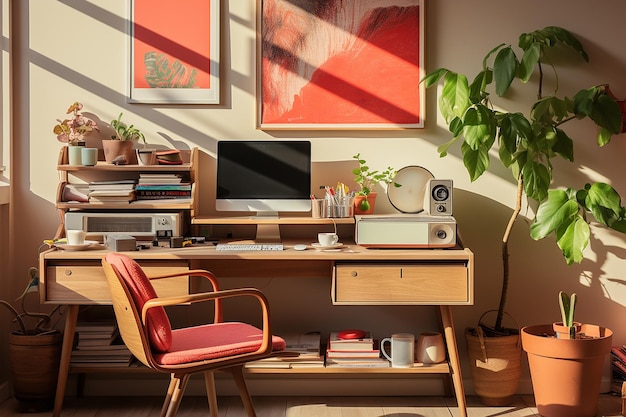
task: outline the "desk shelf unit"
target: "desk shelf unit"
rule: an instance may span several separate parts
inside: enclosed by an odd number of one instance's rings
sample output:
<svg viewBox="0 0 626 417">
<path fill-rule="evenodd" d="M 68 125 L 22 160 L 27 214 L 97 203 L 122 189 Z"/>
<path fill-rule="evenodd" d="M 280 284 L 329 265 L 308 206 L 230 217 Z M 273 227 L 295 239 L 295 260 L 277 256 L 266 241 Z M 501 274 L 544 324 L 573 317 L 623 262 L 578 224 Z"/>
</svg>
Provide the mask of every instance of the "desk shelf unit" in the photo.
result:
<svg viewBox="0 0 626 417">
<path fill-rule="evenodd" d="M 197 203 L 198 149 L 180 150 L 183 163 L 179 165 L 139 165 L 134 157 L 129 164 L 123 165 L 105 163 L 103 151 L 99 149 L 98 160 L 95 166 L 69 165 L 68 160 L 68 147 L 62 147 L 59 154 L 57 168 L 59 175 L 59 183 L 56 198 L 56 208 L 59 212 L 62 221 L 55 238 L 64 237 L 64 216 L 67 211 L 76 210 L 128 211 L 153 210 L 178 211 L 189 211 L 190 217 L 195 215 Z M 191 198 L 178 203 L 174 198 L 156 202 L 152 201 L 146 202 L 136 200 L 126 204 L 121 204 L 77 202 L 63 200 L 63 191 L 66 184 L 81 183 L 98 180 L 138 179 L 141 173 L 168 173 L 181 174 L 184 180 L 192 184 Z"/>
<path fill-rule="evenodd" d="M 245 371 L 253 377 L 289 375 L 308 375 L 312 378 L 334 375 L 338 378 L 360 375 L 373 378 L 389 376 L 408 378 L 431 374 L 451 377 L 461 417 L 467 417 L 465 399 L 451 306 L 473 305 L 473 253 L 466 248 L 422 250 L 393 249 L 381 251 L 367 249 L 354 244 L 347 244 L 345 250 L 333 252 L 311 250 L 299 251 L 293 250 L 293 242 L 285 242 L 285 251 L 260 251 L 233 253 L 218 251 L 211 245 L 196 245 L 179 249 L 157 248 L 129 253 L 145 268 L 163 273 L 173 269 L 211 269 L 221 281 L 243 277 L 287 277 L 328 279 L 334 305 L 416 305 L 437 307 L 447 351 L 447 361 L 440 364 L 407 368 L 339 368 L 335 367 L 295 368 L 249 368 Z M 71 367 L 70 359 L 79 306 L 84 305 L 109 305 L 111 300 L 106 297 L 108 289 L 100 261 L 108 251 L 101 249 L 72 252 L 53 249 L 40 254 L 40 293 L 42 303 L 68 305 L 64 335 L 63 349 L 53 417 L 58 417 L 61 411 L 68 373 L 100 373 L 151 372 L 145 368 L 132 366 L 105 368 L 86 365 Z M 189 281 L 156 290 L 160 294 L 167 290 L 170 294 L 189 290 Z M 361 286 L 350 283 L 350 279 L 362 279 L 371 281 Z"/>
</svg>

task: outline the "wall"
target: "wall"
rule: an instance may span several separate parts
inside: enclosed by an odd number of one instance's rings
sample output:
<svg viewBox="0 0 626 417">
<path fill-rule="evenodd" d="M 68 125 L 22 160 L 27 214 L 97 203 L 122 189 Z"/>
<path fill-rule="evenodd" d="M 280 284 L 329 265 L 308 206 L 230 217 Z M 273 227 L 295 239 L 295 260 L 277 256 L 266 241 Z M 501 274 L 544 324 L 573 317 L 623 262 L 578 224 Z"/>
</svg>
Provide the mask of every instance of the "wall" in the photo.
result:
<svg viewBox="0 0 626 417">
<path fill-rule="evenodd" d="M 509 173 L 494 162 L 489 173 L 475 183 L 470 183 L 457 150 L 441 160 L 435 149 L 450 138 L 436 109 L 436 90 L 427 91 L 426 128 L 408 131 L 294 131 L 264 132 L 256 129 L 255 72 L 255 2 L 251 0 L 222 1 L 221 83 L 222 104 L 213 106 L 158 106 L 126 103 L 127 50 L 126 24 L 128 1 L 112 0 L 39 2 L 35 0 L 14 2 L 16 38 L 14 57 L 18 62 L 14 85 L 14 108 L 18 122 L 14 129 L 15 224 L 19 226 L 12 245 L 17 248 L 10 292 L 17 295 L 23 284 L 22 276 L 37 260 L 37 249 L 41 241 L 54 235 L 59 219 L 54 207 L 57 179 L 55 167 L 60 146 L 52 133 L 52 126 L 71 103 L 77 100 L 106 123 L 123 111 L 125 117 L 147 133 L 149 142 L 178 147 L 199 147 L 203 152 L 214 154 L 216 140 L 242 138 L 311 138 L 315 161 L 343 161 L 360 151 L 373 167 L 422 165 L 437 177 L 455 180 L 455 213 L 463 239 L 476 255 L 476 305 L 453 308 L 466 381 L 469 377 L 462 329 L 476 324 L 484 311 L 496 308 L 500 289 L 500 240 L 514 201 L 515 185 Z M 626 97 L 626 83 L 623 78 L 626 60 L 618 29 L 626 12 L 626 3 L 620 0 L 603 0 L 592 4 L 582 0 L 528 0 L 523 2 L 426 0 L 426 70 L 443 66 L 470 74 L 476 73 L 486 52 L 501 42 L 516 44 L 518 34 L 551 25 L 566 27 L 579 37 L 590 56 L 590 64 L 569 65 L 560 72 L 560 92 L 571 96 L 579 87 L 607 83 L 618 96 Z M 626 295 L 623 265 L 625 237 L 593 227 L 592 245 L 583 264 L 567 267 L 551 237 L 536 243 L 528 236 L 528 220 L 520 218 L 511 237 L 511 281 L 507 311 L 514 317 L 513 326 L 549 322 L 558 319 L 557 292 L 561 290 L 579 293 L 578 320 L 602 324 L 615 330 L 614 344 L 626 343 L 626 332 L 622 323 Z M 624 136 L 617 137 L 601 151 L 595 145 L 595 130 L 584 121 L 567 129 L 576 142 L 576 164 L 557 163 L 556 185 L 602 179 L 611 183 L 621 194 L 626 194 L 623 172 Z M 535 93 L 518 86 L 509 97 L 497 102 L 503 109 L 524 111 Z M 404 309 L 400 313 L 407 319 L 415 315 L 425 318 L 411 332 L 437 325 L 429 311 Z M 327 317 L 334 325 L 361 311 L 331 310 Z M 376 329 L 387 321 L 386 311 L 370 318 Z M 530 392 L 527 371 L 520 390 Z M 532 211 L 526 207 L 522 214 L 531 215 Z M 325 288 L 315 288 L 323 295 Z M 316 314 L 316 304 L 309 307 Z"/>
</svg>

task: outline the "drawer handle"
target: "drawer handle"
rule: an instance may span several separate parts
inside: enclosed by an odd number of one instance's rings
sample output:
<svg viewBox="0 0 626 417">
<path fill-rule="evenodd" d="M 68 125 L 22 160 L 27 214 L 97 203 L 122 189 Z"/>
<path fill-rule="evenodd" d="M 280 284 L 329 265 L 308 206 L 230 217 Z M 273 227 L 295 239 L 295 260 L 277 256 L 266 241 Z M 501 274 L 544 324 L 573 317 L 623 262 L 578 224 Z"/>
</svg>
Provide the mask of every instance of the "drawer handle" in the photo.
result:
<svg viewBox="0 0 626 417">
<path fill-rule="evenodd" d="M 351 271 L 351 275 L 352 277 L 356 277 L 358 276 L 358 272 L 356 271 Z"/>
<path fill-rule="evenodd" d="M 65 271 L 65 275 L 68 276 L 72 275 L 72 270 L 70 269 L 66 269 Z"/>
</svg>

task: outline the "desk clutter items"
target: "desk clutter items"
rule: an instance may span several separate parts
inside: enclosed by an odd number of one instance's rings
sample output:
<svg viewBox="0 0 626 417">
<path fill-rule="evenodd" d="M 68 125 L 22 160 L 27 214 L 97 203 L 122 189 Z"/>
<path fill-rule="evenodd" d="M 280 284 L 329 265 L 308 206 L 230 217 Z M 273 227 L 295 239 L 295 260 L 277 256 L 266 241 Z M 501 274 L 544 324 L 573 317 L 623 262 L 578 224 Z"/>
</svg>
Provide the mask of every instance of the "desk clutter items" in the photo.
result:
<svg viewBox="0 0 626 417">
<path fill-rule="evenodd" d="M 157 164 L 162 165 L 181 165 L 183 162 L 180 150 L 174 150 L 170 150 L 156 151 L 154 153 L 154 159 Z"/>
<path fill-rule="evenodd" d="M 326 367 L 361 367 L 365 368 L 374 367 L 389 367 L 389 361 L 380 357 L 380 351 L 378 341 L 373 338 L 370 332 L 357 329 L 351 329 L 340 331 L 334 331 L 330 333 L 326 354 Z"/>
<path fill-rule="evenodd" d="M 75 348 L 72 352 L 70 361 L 73 366 L 102 367 L 117 367 L 121 365 L 129 366 L 133 358 L 128 348 L 119 340 L 119 330 L 115 322 L 101 321 L 103 322 L 78 322 L 76 328 L 76 336 L 77 340 Z"/>
<path fill-rule="evenodd" d="M 314 195 L 311 195 L 312 205 L 312 218 L 343 218 L 352 217 L 354 213 L 353 208 L 353 203 L 354 195 L 349 192 L 349 188 L 344 183 L 338 183 L 336 187 L 334 188 L 330 186 L 323 186 L 319 188 L 324 190 L 324 198 L 318 198 Z"/>
<path fill-rule="evenodd" d="M 175 174 L 155 174 L 141 173 L 138 182 L 135 187 L 135 195 L 137 200 L 146 201 L 144 200 L 191 199 L 191 194 L 192 186 L 190 182 L 182 182 L 182 176 Z"/>
<path fill-rule="evenodd" d="M 106 248 L 110 250 L 115 252 L 128 251 L 135 251 L 137 248 L 137 242 L 135 237 L 129 235 L 119 234 L 109 234 L 105 235 L 104 242 Z"/>
<path fill-rule="evenodd" d="M 321 339 L 320 332 L 297 333 L 285 334 L 280 336 L 286 341 L 286 349 L 273 356 L 252 362 L 248 362 L 245 366 L 248 368 L 266 368 L 270 369 L 301 368 L 324 368 L 324 356 L 321 352 Z"/>
</svg>

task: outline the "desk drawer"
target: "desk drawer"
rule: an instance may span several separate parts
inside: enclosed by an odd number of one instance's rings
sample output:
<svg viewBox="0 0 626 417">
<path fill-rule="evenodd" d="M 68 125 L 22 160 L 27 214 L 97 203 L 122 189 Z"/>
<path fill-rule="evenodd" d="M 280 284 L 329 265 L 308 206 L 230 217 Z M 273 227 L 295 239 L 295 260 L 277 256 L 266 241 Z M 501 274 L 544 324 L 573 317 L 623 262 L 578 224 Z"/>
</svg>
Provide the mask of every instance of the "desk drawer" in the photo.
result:
<svg viewBox="0 0 626 417">
<path fill-rule="evenodd" d="M 70 264 L 58 263 L 48 264 L 42 284 L 45 288 L 45 302 L 69 304 L 110 304 L 110 293 L 100 261 L 74 261 Z M 189 294 L 189 280 L 187 276 L 174 278 L 152 281 L 158 296 L 171 296 Z M 184 272 L 189 270 L 187 262 L 183 261 L 170 262 L 166 261 L 139 261 L 148 276 L 179 272 Z"/>
<path fill-rule="evenodd" d="M 472 304 L 470 276 L 466 262 L 447 262 L 444 263 L 384 264 L 336 264 L 333 276 L 332 294 L 333 304 L 423 304 L 427 305 L 436 304 Z"/>
</svg>

